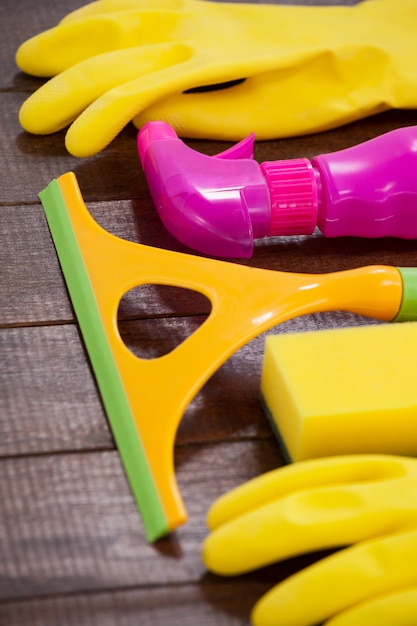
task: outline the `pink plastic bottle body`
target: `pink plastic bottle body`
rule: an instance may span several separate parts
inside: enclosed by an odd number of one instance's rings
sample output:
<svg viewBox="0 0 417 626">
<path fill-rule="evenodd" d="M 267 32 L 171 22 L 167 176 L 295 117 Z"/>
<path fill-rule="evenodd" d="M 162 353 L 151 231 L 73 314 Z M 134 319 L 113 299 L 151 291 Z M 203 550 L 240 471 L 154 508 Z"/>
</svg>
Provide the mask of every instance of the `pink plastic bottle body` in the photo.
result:
<svg viewBox="0 0 417 626">
<path fill-rule="evenodd" d="M 317 182 L 318 200 L 318 212 L 317 225 L 325 237 L 353 236 L 371 238 L 384 237 L 388 236 L 409 239 L 417 239 L 417 125 L 395 130 L 353 147 L 336 152 L 315 157 L 312 161 L 312 165 L 319 174 Z"/>
</svg>

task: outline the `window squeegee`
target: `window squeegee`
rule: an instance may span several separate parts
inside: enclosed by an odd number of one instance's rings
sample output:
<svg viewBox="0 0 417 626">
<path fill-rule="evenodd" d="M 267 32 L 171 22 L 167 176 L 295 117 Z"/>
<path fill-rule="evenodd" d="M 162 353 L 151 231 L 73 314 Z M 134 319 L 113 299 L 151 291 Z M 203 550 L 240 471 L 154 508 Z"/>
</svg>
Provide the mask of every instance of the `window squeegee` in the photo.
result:
<svg viewBox="0 0 417 626">
<path fill-rule="evenodd" d="M 176 482 L 173 451 L 177 428 L 186 406 L 220 365 L 245 343 L 281 322 L 304 314 L 322 311 L 345 310 L 385 321 L 401 321 L 417 319 L 417 269 L 377 265 L 325 274 L 300 274 L 248 267 L 233 263 L 165 250 L 123 240 L 107 232 L 93 219 L 84 202 L 74 173 L 68 172 L 52 182 L 39 194 L 111 427 L 136 502 L 142 517 L 148 541 L 154 542 L 187 521 L 187 514 Z M 147 284 L 169 285 L 194 290 L 206 296 L 211 302 L 211 312 L 201 326 L 170 353 L 148 360 L 136 356 L 128 349 L 119 333 L 117 316 L 120 300 L 129 290 Z"/>
</svg>

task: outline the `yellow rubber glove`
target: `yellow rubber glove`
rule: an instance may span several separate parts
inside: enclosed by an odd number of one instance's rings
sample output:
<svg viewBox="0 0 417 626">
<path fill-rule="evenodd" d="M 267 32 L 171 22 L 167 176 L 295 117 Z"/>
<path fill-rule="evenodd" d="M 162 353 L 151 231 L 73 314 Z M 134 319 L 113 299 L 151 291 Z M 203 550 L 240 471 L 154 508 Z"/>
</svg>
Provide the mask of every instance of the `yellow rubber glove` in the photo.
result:
<svg viewBox="0 0 417 626">
<path fill-rule="evenodd" d="M 212 531 L 203 545 L 203 559 L 209 570 L 222 575 L 234 575 L 297 555 L 322 549 L 350 546 L 317 562 L 280 583 L 260 599 L 253 610 L 252 621 L 255 626 L 306 626 L 324 623 L 328 626 L 409 626 L 416 624 L 417 614 L 417 459 L 383 455 L 354 455 L 306 461 L 272 471 L 241 486 L 220 498 L 209 511 L 208 522 Z"/>
<path fill-rule="evenodd" d="M 167 120 L 181 136 L 235 140 L 253 131 L 259 139 L 289 136 L 330 128 L 391 107 L 415 107 L 417 103 L 416 35 L 417 0 L 367 0 L 355 6 L 281 6 L 219 3 L 201 0 L 99 0 L 70 14 L 57 26 L 23 43 L 16 55 L 18 67 L 29 74 L 53 78 L 33 94 L 22 106 L 20 116 L 21 125 L 31 133 L 47 134 L 71 125 L 66 138 L 67 149 L 76 156 L 87 156 L 102 150 L 131 119 L 139 126 L 151 119 Z M 193 88 L 246 79 L 225 90 L 200 93 L 182 93 Z"/>
</svg>

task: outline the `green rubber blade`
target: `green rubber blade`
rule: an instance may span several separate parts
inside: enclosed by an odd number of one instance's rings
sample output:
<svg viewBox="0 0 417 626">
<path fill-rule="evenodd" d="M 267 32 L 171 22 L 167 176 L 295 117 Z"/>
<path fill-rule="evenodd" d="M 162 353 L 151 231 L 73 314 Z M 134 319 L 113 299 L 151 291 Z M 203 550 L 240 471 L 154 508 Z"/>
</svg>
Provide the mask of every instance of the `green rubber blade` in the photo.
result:
<svg viewBox="0 0 417 626">
<path fill-rule="evenodd" d="M 38 195 L 43 206 L 61 266 L 97 381 L 103 402 L 130 485 L 144 524 L 147 540 L 151 542 L 167 534 L 169 530 L 167 519 L 136 427 L 128 399 L 106 335 L 95 296 L 67 207 L 64 194 L 58 180 L 54 180 Z"/>
<path fill-rule="evenodd" d="M 412 321 L 417 321 L 417 268 L 412 267 L 400 268 L 402 267 L 397 267 L 402 279 L 403 287 L 403 296 L 400 309 L 393 321 L 395 322 Z"/>
</svg>

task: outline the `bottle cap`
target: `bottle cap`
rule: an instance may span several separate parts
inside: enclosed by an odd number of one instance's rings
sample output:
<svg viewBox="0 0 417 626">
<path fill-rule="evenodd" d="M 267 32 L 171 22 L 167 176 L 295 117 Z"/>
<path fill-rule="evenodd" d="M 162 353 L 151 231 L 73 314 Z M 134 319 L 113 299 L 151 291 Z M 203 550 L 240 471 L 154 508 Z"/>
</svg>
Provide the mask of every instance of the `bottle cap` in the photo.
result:
<svg viewBox="0 0 417 626">
<path fill-rule="evenodd" d="M 283 235 L 292 235 L 311 234 L 316 227 L 318 210 L 317 185 L 315 172 L 309 160 L 304 158 L 285 160 L 269 161 L 259 164 L 266 179 L 270 195 L 271 211 L 268 236 Z"/>
</svg>

